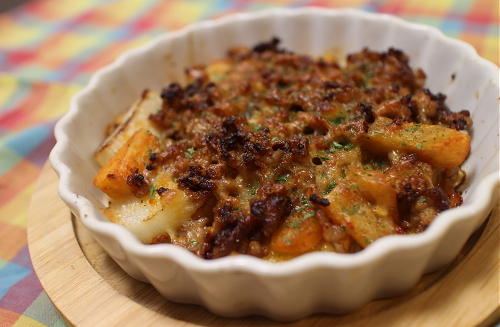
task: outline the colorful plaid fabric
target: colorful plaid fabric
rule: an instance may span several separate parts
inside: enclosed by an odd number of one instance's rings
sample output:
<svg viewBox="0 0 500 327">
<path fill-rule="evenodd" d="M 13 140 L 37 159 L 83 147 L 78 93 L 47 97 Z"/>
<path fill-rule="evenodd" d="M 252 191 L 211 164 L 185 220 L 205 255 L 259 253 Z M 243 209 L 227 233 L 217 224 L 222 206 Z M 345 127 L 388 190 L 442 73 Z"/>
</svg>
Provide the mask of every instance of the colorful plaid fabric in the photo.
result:
<svg viewBox="0 0 500 327">
<path fill-rule="evenodd" d="M 225 1 L 97 0 L 37 0 L 0 16 L 0 326 L 64 326 L 63 321 L 42 289 L 30 263 L 26 239 L 26 210 L 35 181 L 54 143 L 52 131 L 55 122 L 68 108 L 69 99 L 83 86 L 95 70 L 109 63 L 119 54 L 128 49 L 143 44 L 155 36 L 203 19 L 211 19 L 238 11 L 253 11 L 273 7 L 319 6 L 326 7 L 355 7 L 368 11 L 394 14 L 411 21 L 437 27 L 449 36 L 461 39 L 473 45 L 482 56 L 498 64 L 499 19 L 498 14 L 498 2 L 494 0 L 352 0 L 303 0 L 299 1 L 281 0 L 269 1 L 247 0 Z"/>
</svg>

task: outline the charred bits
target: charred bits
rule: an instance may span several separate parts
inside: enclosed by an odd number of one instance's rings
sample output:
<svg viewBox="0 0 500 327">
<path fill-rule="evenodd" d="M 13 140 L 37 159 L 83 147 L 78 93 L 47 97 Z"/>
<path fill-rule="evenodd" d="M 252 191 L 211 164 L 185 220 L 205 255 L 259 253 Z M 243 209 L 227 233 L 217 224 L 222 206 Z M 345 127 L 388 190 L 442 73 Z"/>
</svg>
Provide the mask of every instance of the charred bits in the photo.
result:
<svg viewBox="0 0 500 327">
<path fill-rule="evenodd" d="M 281 52 L 281 51 L 278 47 L 278 46 L 281 41 L 278 37 L 273 37 L 270 41 L 259 43 L 252 48 L 252 51 L 256 53 L 261 53 L 266 51 Z"/>
<path fill-rule="evenodd" d="M 184 95 L 184 92 L 181 86 L 177 83 L 171 83 L 167 87 L 163 89 L 161 93 L 161 97 L 165 103 L 169 105 L 171 107 L 177 107 Z"/>
<path fill-rule="evenodd" d="M 187 189 L 194 192 L 209 192 L 215 190 L 215 184 L 211 180 L 211 178 L 208 173 L 204 171 L 202 167 L 192 165 L 194 166 L 189 166 L 188 171 L 178 179 L 178 183 L 181 188 Z"/>
<path fill-rule="evenodd" d="M 295 137 L 288 140 L 282 141 L 277 142 L 272 145 L 272 149 L 275 151 L 280 150 L 291 153 L 295 156 L 302 158 L 308 155 L 308 146 L 309 144 L 307 138 L 299 137 Z"/>
<path fill-rule="evenodd" d="M 363 115 L 364 119 L 366 122 L 371 124 L 372 123 L 375 121 L 375 117 L 372 110 L 372 106 L 369 104 L 360 103 L 359 106 Z"/>
<path fill-rule="evenodd" d="M 293 112 L 298 112 L 305 111 L 303 107 L 299 104 L 293 103 L 295 104 L 290 105 L 289 110 Z"/>
<path fill-rule="evenodd" d="M 312 194 L 309 198 L 309 200 L 313 203 L 323 206 L 329 206 L 330 204 L 329 200 L 321 197 L 316 194 Z"/>
<path fill-rule="evenodd" d="M 258 220 L 254 217 L 234 208 L 230 203 L 225 203 L 222 207 L 217 210 L 214 226 L 214 233 L 207 235 L 204 246 L 205 250 L 203 256 L 208 259 L 218 258 L 229 254 L 234 251 L 238 250 L 253 232 L 258 222 Z"/>
<path fill-rule="evenodd" d="M 156 191 L 159 196 L 161 196 L 165 193 L 169 191 L 169 189 L 164 187 L 161 187 L 156 190 Z"/>
<path fill-rule="evenodd" d="M 286 217 L 290 215 L 292 208 L 292 202 L 290 198 L 286 193 L 286 189 L 281 185 L 273 184 L 275 185 L 267 185 L 262 188 L 262 193 L 260 197 L 250 202 L 250 211 L 253 216 L 259 219 L 261 225 L 260 232 L 263 237 L 268 238 L 273 234 L 275 230 L 279 227 Z"/>
<path fill-rule="evenodd" d="M 145 196 L 149 191 L 149 187 L 148 183 L 145 179 L 144 175 L 143 175 L 139 173 L 133 173 L 127 176 L 127 184 L 130 188 L 132 192 L 136 197 L 140 198 Z"/>
</svg>

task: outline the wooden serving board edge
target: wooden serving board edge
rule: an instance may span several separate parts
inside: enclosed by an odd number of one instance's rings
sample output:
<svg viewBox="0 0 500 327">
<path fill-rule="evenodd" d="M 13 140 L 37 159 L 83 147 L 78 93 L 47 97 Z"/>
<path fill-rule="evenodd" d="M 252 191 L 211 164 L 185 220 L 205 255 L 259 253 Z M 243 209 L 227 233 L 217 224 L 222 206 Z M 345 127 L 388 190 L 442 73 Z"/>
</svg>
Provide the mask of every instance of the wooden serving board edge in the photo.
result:
<svg viewBox="0 0 500 327">
<path fill-rule="evenodd" d="M 219 317 L 198 306 L 177 304 L 165 300 L 149 285 L 135 280 L 126 275 L 93 240 L 77 219 L 73 220 L 69 210 L 57 194 L 57 177 L 50 166 L 45 165 L 33 195 L 28 216 L 28 242 L 33 266 L 46 292 L 68 324 L 79 326 L 157 326 L 269 326 L 278 324 L 261 317 L 250 317 L 239 319 L 231 319 Z M 421 282 L 407 294 L 391 299 L 375 301 L 350 314 L 341 316 L 327 315 L 315 315 L 286 325 L 295 326 L 488 326 L 500 319 L 499 267 L 499 239 L 500 215 L 498 203 L 477 242 L 468 242 L 469 249 L 451 265 L 435 273 L 424 276 Z"/>
</svg>

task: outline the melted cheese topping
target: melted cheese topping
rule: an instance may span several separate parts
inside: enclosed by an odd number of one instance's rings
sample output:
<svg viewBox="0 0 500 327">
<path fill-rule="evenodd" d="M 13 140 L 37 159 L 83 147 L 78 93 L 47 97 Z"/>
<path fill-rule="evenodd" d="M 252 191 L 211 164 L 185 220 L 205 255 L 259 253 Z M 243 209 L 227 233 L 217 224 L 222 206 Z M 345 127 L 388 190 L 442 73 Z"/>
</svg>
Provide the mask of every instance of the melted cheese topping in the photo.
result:
<svg viewBox="0 0 500 327">
<path fill-rule="evenodd" d="M 185 70 L 190 83 L 184 86 L 172 82 L 159 94 L 146 91 L 135 105 L 110 128 L 111 134 L 96 153 L 96 159 L 102 167 L 93 182 L 110 197 L 110 206 L 102 210 L 110 220 L 125 225 L 144 243 L 172 242 L 208 259 L 239 253 L 248 254 L 274 261 L 283 261 L 311 251 L 357 252 L 383 236 L 398 233 L 415 233 L 423 231 L 439 212 L 461 204 L 461 196 L 457 188 L 465 176 L 459 168 L 470 151 L 470 137 L 467 132 L 472 123 L 467 111 L 451 112 L 445 104 L 445 96 L 424 89 L 425 75 L 421 70 L 411 70 L 406 55 L 395 49 L 380 53 L 365 50 L 349 55 L 343 68 L 332 58 L 313 58 L 292 53 L 279 47 L 279 40 L 274 39 L 251 48 L 234 48 L 229 51 L 227 58 Z"/>
</svg>

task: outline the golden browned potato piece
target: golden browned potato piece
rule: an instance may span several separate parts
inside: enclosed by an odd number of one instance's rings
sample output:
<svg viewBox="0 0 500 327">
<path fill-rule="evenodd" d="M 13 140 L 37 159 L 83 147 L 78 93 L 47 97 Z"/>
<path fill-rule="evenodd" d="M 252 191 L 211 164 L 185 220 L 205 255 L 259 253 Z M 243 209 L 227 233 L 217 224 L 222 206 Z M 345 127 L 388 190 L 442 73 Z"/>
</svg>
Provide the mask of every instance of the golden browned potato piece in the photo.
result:
<svg viewBox="0 0 500 327">
<path fill-rule="evenodd" d="M 149 154 L 158 151 L 160 146 L 158 138 L 145 129 L 140 129 L 124 144 L 112 158 L 103 165 L 94 179 L 94 185 L 99 188 L 110 197 L 119 197 L 131 195 L 131 191 L 127 184 L 127 177 L 134 172 L 142 173 L 149 159 Z"/>
<path fill-rule="evenodd" d="M 304 215 L 300 215 L 296 214 L 288 218 L 287 220 L 272 237 L 270 245 L 270 249 L 275 252 L 282 254 L 297 255 L 315 250 L 316 250 L 322 239 L 322 229 L 317 219 L 313 213 L 307 213 Z"/>
<path fill-rule="evenodd" d="M 351 178 L 359 188 L 362 194 L 362 196 L 370 202 L 377 205 L 377 207 L 373 209 L 377 214 L 386 217 L 392 218 L 393 221 L 398 222 L 397 194 L 395 189 L 390 185 L 385 176 L 381 171 L 373 170 L 354 169 Z"/>
<path fill-rule="evenodd" d="M 371 126 L 363 141 L 367 149 L 374 152 L 384 153 L 393 150 L 397 150 L 416 153 L 420 160 L 427 162 L 439 168 L 455 168 L 460 166 L 464 161 L 468 155 L 470 150 L 470 135 L 443 126 L 411 123 L 395 123 L 390 119 L 379 116 Z"/>
<path fill-rule="evenodd" d="M 156 113 L 162 106 L 162 101 L 160 95 L 154 92 L 146 90 L 142 94 L 141 98 L 132 105 L 127 112 L 120 115 L 113 125 L 109 127 L 110 134 L 99 147 L 94 155 L 95 159 L 100 166 L 104 165 L 124 145 L 137 130 L 141 129 L 145 129 L 157 135 L 161 134 L 152 121 L 148 119 L 149 115 Z"/>
<path fill-rule="evenodd" d="M 396 233 L 396 226 L 392 218 L 388 215 L 384 215 L 379 212 L 376 204 L 372 204 L 365 199 L 358 185 L 343 183 L 336 186 L 330 194 L 326 198 L 330 201 L 330 205 L 326 207 L 326 211 L 329 215 L 331 220 L 336 224 L 340 224 L 355 239 L 357 243 L 363 247 L 367 246 L 377 239 L 384 236 Z"/>
<path fill-rule="evenodd" d="M 105 215 L 112 221 L 124 225 L 143 242 L 148 243 L 152 243 L 156 237 L 168 234 L 171 239 L 175 240 L 177 236 L 177 231 L 182 224 L 192 216 L 202 203 L 194 200 L 182 190 L 178 188 L 176 184 L 168 173 L 164 172 L 156 176 L 153 182 L 154 187 L 158 188 L 163 187 L 165 191 L 160 194 L 155 191 L 150 194 L 148 198 L 139 200 L 133 196 L 123 197 L 119 199 L 113 199 L 109 207 L 102 210 Z"/>
</svg>

